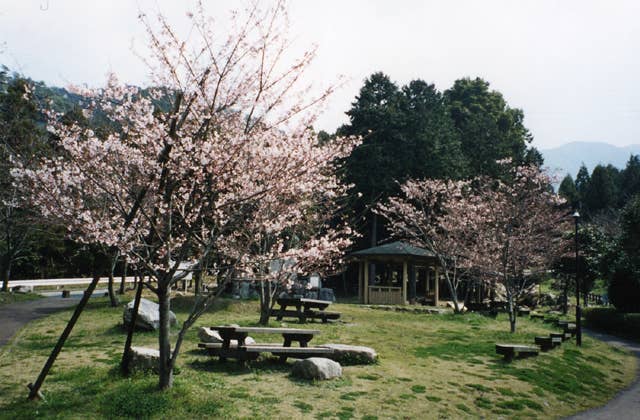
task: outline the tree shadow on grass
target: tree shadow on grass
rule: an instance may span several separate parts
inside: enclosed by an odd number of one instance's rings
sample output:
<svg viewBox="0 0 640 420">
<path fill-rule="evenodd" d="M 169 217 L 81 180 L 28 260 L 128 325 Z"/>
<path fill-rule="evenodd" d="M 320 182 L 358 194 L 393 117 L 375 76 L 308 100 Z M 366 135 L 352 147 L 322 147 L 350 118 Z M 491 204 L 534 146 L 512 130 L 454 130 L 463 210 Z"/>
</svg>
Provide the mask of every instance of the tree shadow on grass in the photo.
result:
<svg viewBox="0 0 640 420">
<path fill-rule="evenodd" d="M 261 358 L 255 361 L 250 361 L 243 365 L 235 360 L 231 359 L 225 362 L 221 362 L 217 357 L 209 357 L 206 359 L 198 359 L 187 363 L 192 369 L 206 372 L 217 373 L 225 373 L 231 375 L 244 375 L 259 372 L 263 373 L 274 372 L 288 372 L 291 368 L 290 363 L 282 363 L 276 358 Z"/>
</svg>

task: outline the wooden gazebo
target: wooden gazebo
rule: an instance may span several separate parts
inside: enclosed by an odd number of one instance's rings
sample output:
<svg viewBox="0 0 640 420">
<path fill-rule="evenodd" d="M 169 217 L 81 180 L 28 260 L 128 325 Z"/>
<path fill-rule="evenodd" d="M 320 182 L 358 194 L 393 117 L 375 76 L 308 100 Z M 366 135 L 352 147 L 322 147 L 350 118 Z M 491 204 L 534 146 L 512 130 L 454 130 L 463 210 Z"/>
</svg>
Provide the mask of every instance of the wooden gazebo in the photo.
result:
<svg viewBox="0 0 640 420">
<path fill-rule="evenodd" d="M 359 297 L 361 302 L 367 304 L 403 304 L 419 302 L 436 305 L 442 297 L 440 293 L 440 284 L 439 267 L 436 256 L 428 250 L 416 247 L 404 242 L 394 242 L 350 253 L 348 259 L 358 264 Z"/>
</svg>

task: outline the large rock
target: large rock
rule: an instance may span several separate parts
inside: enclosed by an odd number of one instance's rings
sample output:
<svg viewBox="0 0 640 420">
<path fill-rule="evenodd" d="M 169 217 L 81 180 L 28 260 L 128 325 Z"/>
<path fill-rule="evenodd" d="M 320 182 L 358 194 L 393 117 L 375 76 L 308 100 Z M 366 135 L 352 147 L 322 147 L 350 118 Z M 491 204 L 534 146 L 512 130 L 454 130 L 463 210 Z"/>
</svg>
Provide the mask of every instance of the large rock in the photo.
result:
<svg viewBox="0 0 640 420">
<path fill-rule="evenodd" d="M 322 300 L 334 302 L 336 301 L 333 289 L 329 288 L 321 288 L 319 292 L 319 299 Z"/>
<path fill-rule="evenodd" d="M 198 332 L 198 336 L 201 342 L 206 343 L 223 343 L 223 340 L 217 331 L 211 329 L 206 327 L 200 327 Z M 245 339 L 245 344 L 255 344 L 255 341 L 252 337 L 248 336 Z M 239 341 L 235 340 L 231 340 L 230 343 L 231 346 L 237 346 Z"/>
<path fill-rule="evenodd" d="M 378 356 L 375 350 L 369 347 L 352 345 L 336 344 L 329 343 L 321 345 L 320 347 L 329 348 L 334 350 L 333 354 L 326 356 L 345 365 L 368 364 L 377 363 Z"/>
<path fill-rule="evenodd" d="M 16 286 L 11 289 L 13 293 L 32 293 L 33 291 L 33 286 L 27 285 L 18 285 L 20 286 Z"/>
<path fill-rule="evenodd" d="M 129 368 L 133 371 L 152 371 L 158 374 L 159 368 L 159 350 L 142 347 L 131 347 L 129 354 L 130 360 Z"/>
<path fill-rule="evenodd" d="M 326 358 L 318 358 L 314 357 L 295 362 L 292 368 L 292 376 L 303 379 L 322 380 L 330 379 L 342 376 L 342 369 L 339 363 Z"/>
<path fill-rule="evenodd" d="M 160 321 L 159 314 L 159 305 L 149 300 L 141 298 L 138 313 L 136 320 L 136 327 L 141 329 L 150 330 L 158 330 Z M 125 327 L 129 327 L 131 320 L 135 301 L 131 301 L 124 307 L 123 320 Z M 174 326 L 177 325 L 177 320 L 175 314 L 171 311 L 169 311 L 170 326 Z"/>
</svg>

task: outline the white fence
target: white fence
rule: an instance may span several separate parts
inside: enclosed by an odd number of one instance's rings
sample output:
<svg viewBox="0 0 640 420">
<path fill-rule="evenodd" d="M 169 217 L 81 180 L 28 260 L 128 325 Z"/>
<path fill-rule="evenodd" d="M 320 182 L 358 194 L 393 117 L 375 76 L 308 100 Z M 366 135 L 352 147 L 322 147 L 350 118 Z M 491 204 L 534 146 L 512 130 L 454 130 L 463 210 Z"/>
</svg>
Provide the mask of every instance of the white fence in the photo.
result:
<svg viewBox="0 0 640 420">
<path fill-rule="evenodd" d="M 51 279 L 21 280 L 9 280 L 9 288 L 20 286 L 40 287 L 45 286 L 54 286 L 77 285 L 86 285 L 91 283 L 92 278 L 89 277 L 85 278 L 73 278 Z M 135 278 L 134 276 L 127 276 L 125 279 L 125 283 L 133 283 Z M 98 284 L 103 284 L 108 283 L 109 279 L 108 277 L 101 277 Z M 114 277 L 114 284 L 119 284 L 121 281 L 121 277 Z"/>
</svg>

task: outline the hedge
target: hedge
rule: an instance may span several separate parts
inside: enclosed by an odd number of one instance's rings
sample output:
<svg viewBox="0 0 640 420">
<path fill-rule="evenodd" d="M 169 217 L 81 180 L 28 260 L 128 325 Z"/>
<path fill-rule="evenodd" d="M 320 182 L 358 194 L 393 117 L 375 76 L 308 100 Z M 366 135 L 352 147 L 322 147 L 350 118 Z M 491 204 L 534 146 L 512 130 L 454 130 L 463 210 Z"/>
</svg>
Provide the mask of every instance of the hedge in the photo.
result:
<svg viewBox="0 0 640 420">
<path fill-rule="evenodd" d="M 613 308 L 593 307 L 595 308 L 585 308 L 583 313 L 585 318 L 586 326 L 594 329 L 613 334 L 635 339 L 640 340 L 640 313 L 626 313 L 620 312 Z"/>
</svg>

